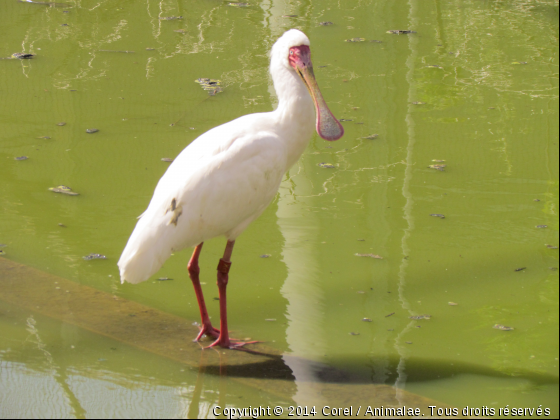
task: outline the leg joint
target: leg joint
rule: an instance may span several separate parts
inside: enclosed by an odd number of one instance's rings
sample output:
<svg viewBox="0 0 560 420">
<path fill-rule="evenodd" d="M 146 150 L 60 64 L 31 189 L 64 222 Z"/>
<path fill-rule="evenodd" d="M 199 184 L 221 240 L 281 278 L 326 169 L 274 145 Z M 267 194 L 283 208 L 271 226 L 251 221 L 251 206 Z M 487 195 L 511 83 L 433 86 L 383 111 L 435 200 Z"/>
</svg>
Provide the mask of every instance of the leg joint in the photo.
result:
<svg viewBox="0 0 560 420">
<path fill-rule="evenodd" d="M 217 267 L 217 270 L 219 273 L 228 274 L 232 263 L 231 261 L 226 261 L 222 258 L 221 258 Z"/>
</svg>

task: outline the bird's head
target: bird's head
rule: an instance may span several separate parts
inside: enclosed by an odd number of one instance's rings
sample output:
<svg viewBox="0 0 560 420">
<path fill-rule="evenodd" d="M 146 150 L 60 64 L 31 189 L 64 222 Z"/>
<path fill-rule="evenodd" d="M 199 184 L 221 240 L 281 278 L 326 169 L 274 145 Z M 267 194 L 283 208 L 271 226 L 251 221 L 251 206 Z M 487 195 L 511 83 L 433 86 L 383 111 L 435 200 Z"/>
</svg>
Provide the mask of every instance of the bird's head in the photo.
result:
<svg viewBox="0 0 560 420">
<path fill-rule="evenodd" d="M 310 43 L 308 37 L 302 32 L 295 29 L 291 29 L 283 34 L 274 45 L 272 52 L 272 57 L 271 68 L 278 59 L 279 63 L 297 74 L 309 92 L 314 102 L 316 110 L 316 132 L 324 139 L 330 141 L 337 140 L 343 136 L 344 130 L 341 124 L 332 114 L 323 98 L 315 78 L 311 60 Z"/>
</svg>

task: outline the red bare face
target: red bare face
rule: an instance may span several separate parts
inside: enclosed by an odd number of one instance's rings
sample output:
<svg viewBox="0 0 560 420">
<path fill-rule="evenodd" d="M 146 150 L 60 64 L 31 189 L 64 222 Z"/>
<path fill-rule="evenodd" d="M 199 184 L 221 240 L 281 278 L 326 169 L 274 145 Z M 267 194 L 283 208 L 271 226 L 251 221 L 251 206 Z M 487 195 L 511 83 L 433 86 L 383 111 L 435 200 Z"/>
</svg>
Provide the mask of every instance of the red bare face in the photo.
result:
<svg viewBox="0 0 560 420">
<path fill-rule="evenodd" d="M 314 101 L 317 115 L 316 124 L 317 133 L 325 140 L 333 141 L 342 137 L 344 133 L 344 129 L 337 119 L 333 115 L 327 106 L 322 96 L 314 76 L 312 63 L 310 56 L 310 48 L 306 45 L 302 45 L 290 48 L 288 58 L 289 65 L 293 68 L 303 81 Z"/>
</svg>

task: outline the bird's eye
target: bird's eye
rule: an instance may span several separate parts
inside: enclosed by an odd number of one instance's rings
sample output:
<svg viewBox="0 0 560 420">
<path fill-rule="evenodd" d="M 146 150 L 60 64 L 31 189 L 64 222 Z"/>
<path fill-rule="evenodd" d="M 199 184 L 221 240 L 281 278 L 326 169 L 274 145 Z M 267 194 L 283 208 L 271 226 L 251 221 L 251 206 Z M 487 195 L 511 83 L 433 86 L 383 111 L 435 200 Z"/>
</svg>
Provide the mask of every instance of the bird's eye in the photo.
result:
<svg viewBox="0 0 560 420">
<path fill-rule="evenodd" d="M 293 55 L 294 54 L 293 50 L 290 50 L 290 55 Z"/>
</svg>

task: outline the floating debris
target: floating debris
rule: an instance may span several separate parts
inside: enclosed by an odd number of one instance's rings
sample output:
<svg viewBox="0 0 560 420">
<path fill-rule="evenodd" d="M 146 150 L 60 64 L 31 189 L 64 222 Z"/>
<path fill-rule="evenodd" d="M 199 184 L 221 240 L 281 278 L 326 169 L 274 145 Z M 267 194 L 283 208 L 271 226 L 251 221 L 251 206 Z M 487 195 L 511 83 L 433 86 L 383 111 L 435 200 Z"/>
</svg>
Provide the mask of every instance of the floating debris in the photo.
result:
<svg viewBox="0 0 560 420">
<path fill-rule="evenodd" d="M 362 321 L 365 322 L 372 322 L 372 319 L 368 318 L 363 318 Z"/>
<path fill-rule="evenodd" d="M 67 226 L 61 223 L 58 223 L 58 226 L 61 227 L 66 228 Z"/>
<path fill-rule="evenodd" d="M 270 258 L 271 256 L 271 254 L 262 254 L 264 255 L 260 255 L 259 258 Z"/>
<path fill-rule="evenodd" d="M 101 254 L 93 253 L 82 257 L 84 260 L 103 259 L 107 259 L 106 256 L 105 256 Z"/>
<path fill-rule="evenodd" d="M 551 244 L 546 244 L 546 247 L 550 249 L 558 249 L 558 246 L 550 245 Z"/>
<path fill-rule="evenodd" d="M 181 16 L 169 16 L 167 17 L 159 17 L 159 20 L 168 21 L 176 20 L 180 20 L 184 18 Z"/>
<path fill-rule="evenodd" d="M 425 102 L 419 101 L 415 101 L 410 104 L 417 105 L 423 105 L 427 103 Z"/>
<path fill-rule="evenodd" d="M 174 159 L 170 158 L 163 158 L 160 160 L 164 162 L 168 162 L 170 163 L 174 161 Z"/>
<path fill-rule="evenodd" d="M 10 59 L 30 59 L 34 57 L 35 56 L 34 54 L 26 53 L 15 53 L 8 57 Z"/>
<path fill-rule="evenodd" d="M 99 129 L 95 128 L 89 128 L 91 129 L 86 129 L 86 133 L 91 134 L 99 132 Z"/>
<path fill-rule="evenodd" d="M 323 163 L 319 163 L 318 166 L 324 168 L 336 168 L 336 165 L 329 163 L 321 162 Z"/>
<path fill-rule="evenodd" d="M 49 136 L 40 136 L 42 137 L 38 137 L 38 139 L 41 139 L 48 140 L 52 138 Z"/>
<path fill-rule="evenodd" d="M 356 292 L 359 294 L 365 294 L 365 291 L 362 291 L 360 290 Z"/>
<path fill-rule="evenodd" d="M 377 139 L 379 136 L 379 134 L 373 134 L 363 137 L 359 138 L 361 139 L 372 139 L 370 140 Z"/>
<path fill-rule="evenodd" d="M 360 257 L 367 257 L 377 259 L 382 259 L 384 258 L 380 256 L 375 254 L 364 254 L 356 253 L 353 255 Z"/>
<path fill-rule="evenodd" d="M 66 122 L 61 122 L 57 123 L 57 126 L 65 126 L 66 124 Z"/>
<path fill-rule="evenodd" d="M 536 228 L 548 228 L 548 225 L 537 225 Z"/>
<path fill-rule="evenodd" d="M 29 158 L 26 156 L 18 156 L 20 157 L 15 157 L 14 160 L 19 161 L 27 160 Z"/>
<path fill-rule="evenodd" d="M 296 18 L 299 16 L 297 15 L 284 15 L 281 17 L 286 18 Z"/>
<path fill-rule="evenodd" d="M 525 65 L 529 63 L 525 62 L 520 62 L 514 61 L 516 62 L 512 62 L 511 64 L 518 65 Z"/>
<path fill-rule="evenodd" d="M 407 341 L 404 343 L 409 344 L 413 344 L 411 341 Z"/>
<path fill-rule="evenodd" d="M 408 30 L 388 30 L 386 33 L 401 35 L 402 34 L 413 34 L 417 33 L 416 31 Z"/>
<path fill-rule="evenodd" d="M 429 68 L 433 68 L 442 69 L 442 67 L 438 65 L 429 65 L 425 67 Z"/>
<path fill-rule="evenodd" d="M 221 87 L 222 81 L 217 79 L 204 78 L 200 78 L 195 80 L 195 82 L 200 84 L 202 88 L 206 91 L 209 91 L 209 94 L 213 96 L 215 94 L 223 91 L 223 88 Z"/>
<path fill-rule="evenodd" d="M 5 255 L 5 251 L 1 250 L 0 251 L 0 255 Z"/>
<path fill-rule="evenodd" d="M 237 7 L 249 7 L 250 5 L 249 3 L 235 2 L 232 2 L 228 3 L 228 6 Z"/>
<path fill-rule="evenodd" d="M 357 241 L 365 241 L 365 239 L 357 239 Z"/>
<path fill-rule="evenodd" d="M 446 161 L 444 160 L 436 159 L 432 159 L 432 162 L 442 163 Z"/>
<path fill-rule="evenodd" d="M 277 320 L 275 319 L 265 319 L 266 322 L 274 322 Z"/>
<path fill-rule="evenodd" d="M 378 40 L 370 40 L 367 42 L 374 43 L 382 43 L 382 41 Z"/>
<path fill-rule="evenodd" d="M 558 267 L 549 267 L 549 269 L 553 271 L 557 271 L 558 269 Z"/>
<path fill-rule="evenodd" d="M 319 25 L 324 26 L 329 26 L 334 24 L 333 22 L 327 21 L 323 21 L 325 22 L 320 22 Z"/>
<path fill-rule="evenodd" d="M 395 312 L 393 312 L 389 314 L 384 317 L 389 317 L 395 314 Z"/>
<path fill-rule="evenodd" d="M 442 219 L 445 219 L 445 215 L 441 214 L 430 214 L 430 216 L 434 217 L 438 217 Z"/>
<path fill-rule="evenodd" d="M 161 277 L 156 280 L 158 281 L 171 281 L 175 279 L 171 278 L 165 277 Z"/>
<path fill-rule="evenodd" d="M 542 200 L 538 199 L 535 199 L 532 201 L 536 202 L 540 202 Z"/>
<path fill-rule="evenodd" d="M 352 38 L 350 39 L 346 39 L 345 42 L 349 42 L 353 43 L 360 42 L 364 42 L 367 40 L 364 38 Z"/>
<path fill-rule="evenodd" d="M 120 53 L 135 53 L 135 51 L 125 50 L 108 50 L 104 49 L 102 50 L 96 50 L 99 52 L 103 52 Z"/>
<path fill-rule="evenodd" d="M 458 306 L 458 303 L 452 302 L 448 302 L 448 305 L 451 306 Z"/>
<path fill-rule="evenodd" d="M 445 171 L 445 169 L 447 165 L 443 164 L 432 164 L 434 165 L 429 165 L 428 168 L 435 169 L 439 171 Z"/>
<path fill-rule="evenodd" d="M 345 119 L 343 118 L 338 120 L 341 122 L 350 122 L 355 120 L 352 119 Z"/>
<path fill-rule="evenodd" d="M 146 51 L 153 51 L 156 49 L 154 48 L 148 47 L 147 46 Z"/>
<path fill-rule="evenodd" d="M 46 5 L 52 7 L 72 7 L 72 5 L 65 3 L 48 2 L 44 2 L 29 0 L 19 0 L 19 2 L 35 4 L 40 5 Z"/>
<path fill-rule="evenodd" d="M 519 267 L 521 268 L 517 268 L 513 271 L 517 272 L 525 270 L 527 267 Z"/>
<path fill-rule="evenodd" d="M 493 328 L 496 329 L 498 329 L 504 331 L 511 331 L 515 329 L 512 327 L 507 326 L 499 324 L 494 324 Z"/>
<path fill-rule="evenodd" d="M 187 30 L 183 29 L 177 29 L 173 31 L 177 33 L 186 34 L 187 32 Z"/>
<path fill-rule="evenodd" d="M 65 194 L 67 195 L 76 196 L 80 194 L 75 192 L 70 188 L 70 187 L 62 185 L 52 188 L 49 188 L 50 191 L 57 193 Z"/>
<path fill-rule="evenodd" d="M 415 320 L 431 319 L 431 315 L 424 314 L 424 315 L 411 316 L 408 318 Z"/>
<path fill-rule="evenodd" d="M 349 335 L 356 336 L 356 335 L 360 335 L 360 333 L 354 332 L 350 332 Z"/>
</svg>

